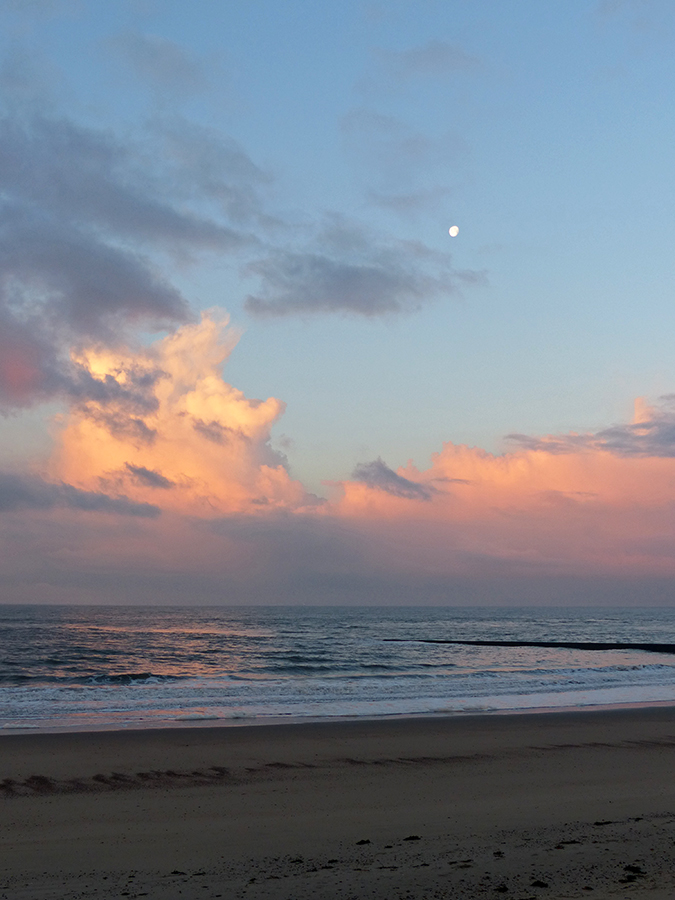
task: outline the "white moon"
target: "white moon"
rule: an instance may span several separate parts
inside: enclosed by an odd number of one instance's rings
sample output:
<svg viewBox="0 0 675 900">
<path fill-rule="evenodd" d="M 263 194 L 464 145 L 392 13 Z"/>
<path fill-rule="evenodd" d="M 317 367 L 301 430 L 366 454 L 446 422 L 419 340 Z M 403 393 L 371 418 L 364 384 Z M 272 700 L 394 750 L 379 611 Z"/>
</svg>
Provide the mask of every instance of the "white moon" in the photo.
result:
<svg viewBox="0 0 675 900">
<path fill-rule="evenodd" d="M 455 225 L 454 225 L 449 228 L 449 235 L 452 237 L 456 237 L 459 233 L 459 227 Z"/>
</svg>

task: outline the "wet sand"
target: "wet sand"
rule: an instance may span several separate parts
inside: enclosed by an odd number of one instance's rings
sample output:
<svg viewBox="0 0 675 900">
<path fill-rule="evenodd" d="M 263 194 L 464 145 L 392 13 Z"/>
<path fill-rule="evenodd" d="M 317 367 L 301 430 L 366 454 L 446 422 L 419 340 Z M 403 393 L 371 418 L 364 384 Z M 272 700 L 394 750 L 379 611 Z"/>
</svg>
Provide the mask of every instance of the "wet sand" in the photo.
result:
<svg viewBox="0 0 675 900">
<path fill-rule="evenodd" d="M 426 900 L 432 898 L 472 898 L 675 897 L 675 708 L 640 710 L 439 718 L 104 733 L 0 736 L 0 897 L 8 900 L 143 897 L 171 900 L 214 897 L 231 898 Z"/>
</svg>

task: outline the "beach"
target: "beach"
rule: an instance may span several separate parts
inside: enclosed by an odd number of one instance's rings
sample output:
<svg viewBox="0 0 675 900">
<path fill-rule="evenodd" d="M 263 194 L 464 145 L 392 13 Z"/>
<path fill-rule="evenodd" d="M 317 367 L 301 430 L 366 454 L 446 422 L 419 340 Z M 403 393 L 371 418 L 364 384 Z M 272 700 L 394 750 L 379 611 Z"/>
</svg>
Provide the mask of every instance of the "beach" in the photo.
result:
<svg viewBox="0 0 675 900">
<path fill-rule="evenodd" d="M 374 898 L 583 897 L 674 897 L 675 887 L 675 708 L 654 707 L 642 709 L 320 722 L 296 724 L 77 733 L 4 735 L 0 738 L 1 898 L 162 898 Z"/>
</svg>

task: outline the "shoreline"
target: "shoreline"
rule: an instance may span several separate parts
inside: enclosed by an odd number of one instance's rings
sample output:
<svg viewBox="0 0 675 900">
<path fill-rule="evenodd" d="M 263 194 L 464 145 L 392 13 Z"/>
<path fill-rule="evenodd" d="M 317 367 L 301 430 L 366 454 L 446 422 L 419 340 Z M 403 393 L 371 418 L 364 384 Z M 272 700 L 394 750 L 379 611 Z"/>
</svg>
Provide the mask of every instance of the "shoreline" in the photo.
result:
<svg viewBox="0 0 675 900">
<path fill-rule="evenodd" d="M 31 735 L 36 737 L 60 734 L 95 734 L 192 730 L 199 729 L 234 729 L 285 726 L 326 723 L 410 721 L 422 720 L 533 716 L 540 716 L 572 713 L 589 714 L 600 712 L 675 708 L 675 700 L 649 700 L 620 703 L 532 707 L 497 709 L 461 709 L 441 712 L 391 713 L 366 715 L 304 716 L 252 716 L 222 717 L 206 715 L 188 716 L 174 720 L 150 721 L 144 724 L 137 722 L 116 725 L 108 723 L 97 726 L 56 725 L 51 727 L 0 724 L 0 743 L 6 736 Z"/>
<path fill-rule="evenodd" d="M 4 862 L 0 895 L 7 900 L 141 897 L 181 900 L 216 897 L 234 900 L 348 900 L 364 896 L 387 900 L 451 897 L 455 900 L 496 897 L 530 898 L 536 896 L 614 898 L 629 888 L 631 896 L 669 900 L 675 895 L 675 706 L 647 708 L 310 722 L 230 728 L 201 727 L 48 734 L 8 734 L 0 743 L 0 856 Z"/>
</svg>

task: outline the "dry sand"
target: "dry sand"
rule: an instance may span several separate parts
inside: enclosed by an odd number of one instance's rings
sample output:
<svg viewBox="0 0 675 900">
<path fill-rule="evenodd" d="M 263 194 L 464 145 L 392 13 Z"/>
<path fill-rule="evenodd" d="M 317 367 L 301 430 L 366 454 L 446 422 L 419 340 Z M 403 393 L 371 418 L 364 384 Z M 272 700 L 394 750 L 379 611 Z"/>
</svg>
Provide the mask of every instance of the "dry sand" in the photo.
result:
<svg viewBox="0 0 675 900">
<path fill-rule="evenodd" d="M 0 739 L 0 898 L 156 898 L 160 900 L 233 898 L 421 900 L 425 898 L 519 898 L 628 897 L 675 898 L 675 709 L 444 718 L 60 735 L 3 735 Z"/>
</svg>

